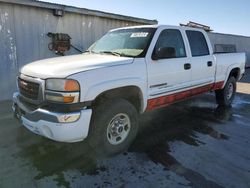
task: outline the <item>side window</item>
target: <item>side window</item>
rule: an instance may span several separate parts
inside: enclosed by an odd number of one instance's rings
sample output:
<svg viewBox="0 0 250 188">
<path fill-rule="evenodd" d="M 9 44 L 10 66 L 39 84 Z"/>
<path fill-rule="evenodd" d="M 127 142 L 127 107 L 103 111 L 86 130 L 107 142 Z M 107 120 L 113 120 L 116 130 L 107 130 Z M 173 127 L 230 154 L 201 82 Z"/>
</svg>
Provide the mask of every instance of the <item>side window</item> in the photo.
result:
<svg viewBox="0 0 250 188">
<path fill-rule="evenodd" d="M 198 56 L 202 56 L 209 55 L 209 51 L 206 40 L 202 32 L 196 31 L 192 31 L 188 30 L 187 32 L 186 30 L 187 37 L 190 45 L 191 51 L 193 57 Z"/>
<path fill-rule="evenodd" d="M 182 36 L 179 30 L 173 29 L 169 29 L 162 31 L 160 35 L 156 44 L 155 49 L 157 50 L 160 48 L 165 48 L 168 53 L 167 56 L 169 58 L 175 58 L 186 57 L 185 45 L 184 44 Z"/>
</svg>

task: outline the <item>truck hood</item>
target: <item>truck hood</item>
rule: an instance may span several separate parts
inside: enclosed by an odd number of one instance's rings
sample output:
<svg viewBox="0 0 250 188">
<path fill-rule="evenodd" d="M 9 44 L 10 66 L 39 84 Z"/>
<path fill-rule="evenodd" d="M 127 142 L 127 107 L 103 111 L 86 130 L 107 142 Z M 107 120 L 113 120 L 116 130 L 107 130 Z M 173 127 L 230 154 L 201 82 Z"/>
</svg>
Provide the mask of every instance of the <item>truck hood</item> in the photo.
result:
<svg viewBox="0 0 250 188">
<path fill-rule="evenodd" d="M 20 71 L 21 73 L 26 75 L 43 79 L 45 79 L 53 77 L 60 78 L 64 78 L 70 75 L 81 72 L 100 68 L 120 65 L 132 63 L 133 62 L 133 58 L 127 57 L 120 57 L 111 55 L 89 54 L 85 53 L 87 54 L 75 55 L 67 56 L 47 59 L 38 61 L 25 65 Z"/>
</svg>

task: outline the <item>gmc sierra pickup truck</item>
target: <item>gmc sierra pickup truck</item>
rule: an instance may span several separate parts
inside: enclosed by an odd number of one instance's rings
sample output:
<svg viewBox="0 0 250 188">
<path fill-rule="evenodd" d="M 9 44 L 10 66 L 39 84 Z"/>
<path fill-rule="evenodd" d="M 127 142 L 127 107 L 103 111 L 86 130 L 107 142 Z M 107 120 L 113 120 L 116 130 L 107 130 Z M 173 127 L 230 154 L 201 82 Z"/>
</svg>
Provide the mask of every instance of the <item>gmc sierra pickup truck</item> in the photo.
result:
<svg viewBox="0 0 250 188">
<path fill-rule="evenodd" d="M 18 91 L 13 96 L 13 110 L 16 116 L 26 128 L 35 133 L 56 141 L 67 142 L 77 142 L 86 139 L 92 146 L 110 154 L 114 154 L 122 151 L 128 147 L 136 136 L 138 129 L 138 114 L 169 105 L 196 95 L 215 90 L 216 100 L 219 105 L 230 106 L 234 98 L 236 89 L 236 82 L 244 75 L 246 58 L 244 53 L 214 54 L 207 34 L 204 30 L 195 28 L 159 25 L 139 26 L 115 29 L 110 31 L 94 44 L 83 54 L 47 59 L 28 64 L 21 68 L 17 79 Z"/>
</svg>

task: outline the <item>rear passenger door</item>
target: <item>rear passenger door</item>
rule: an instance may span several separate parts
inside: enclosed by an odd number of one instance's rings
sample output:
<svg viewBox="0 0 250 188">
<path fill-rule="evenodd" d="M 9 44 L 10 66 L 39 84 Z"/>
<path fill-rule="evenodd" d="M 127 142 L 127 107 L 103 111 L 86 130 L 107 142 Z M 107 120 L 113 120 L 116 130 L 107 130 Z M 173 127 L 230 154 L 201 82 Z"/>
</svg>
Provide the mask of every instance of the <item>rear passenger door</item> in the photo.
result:
<svg viewBox="0 0 250 188">
<path fill-rule="evenodd" d="M 193 30 L 186 30 L 186 34 L 189 42 L 191 54 L 191 76 L 191 82 L 193 87 L 198 87 L 208 85 L 214 83 L 215 67 L 214 57 L 213 56 L 212 51 L 209 47 L 207 42 L 208 40 L 207 36 L 202 33 L 204 32 Z"/>
</svg>

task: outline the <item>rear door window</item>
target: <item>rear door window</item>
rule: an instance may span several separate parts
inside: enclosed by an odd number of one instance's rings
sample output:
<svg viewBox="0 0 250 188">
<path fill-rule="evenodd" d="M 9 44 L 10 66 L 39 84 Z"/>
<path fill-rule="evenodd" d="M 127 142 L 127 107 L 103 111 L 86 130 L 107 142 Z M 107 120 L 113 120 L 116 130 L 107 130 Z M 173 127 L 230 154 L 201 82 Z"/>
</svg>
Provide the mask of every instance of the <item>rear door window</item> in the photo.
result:
<svg viewBox="0 0 250 188">
<path fill-rule="evenodd" d="M 191 51 L 193 57 L 200 56 L 204 56 L 209 55 L 209 51 L 207 43 L 205 37 L 202 32 L 196 31 L 187 30 L 186 32 L 188 40 L 190 45 Z"/>
</svg>

